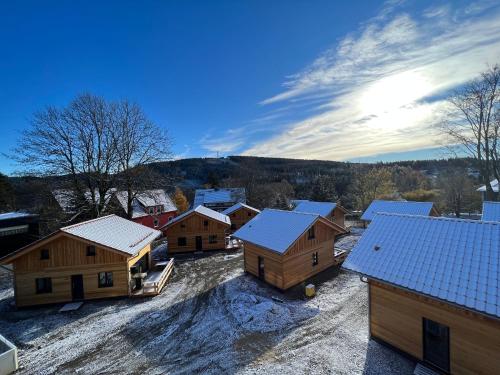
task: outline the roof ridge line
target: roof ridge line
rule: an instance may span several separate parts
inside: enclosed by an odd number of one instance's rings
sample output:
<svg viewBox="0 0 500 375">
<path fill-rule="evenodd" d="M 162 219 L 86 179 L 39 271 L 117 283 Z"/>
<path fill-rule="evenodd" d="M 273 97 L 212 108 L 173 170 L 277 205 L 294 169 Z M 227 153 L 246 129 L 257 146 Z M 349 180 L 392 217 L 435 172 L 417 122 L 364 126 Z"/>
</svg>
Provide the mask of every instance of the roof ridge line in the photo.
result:
<svg viewBox="0 0 500 375">
<path fill-rule="evenodd" d="M 92 222 L 98 221 L 102 219 L 108 218 L 114 216 L 118 216 L 114 214 L 111 214 L 107 215 L 99 217 L 89 220 L 74 224 L 72 224 L 72 225 L 60 228 L 60 230 L 64 230 L 88 224 Z"/>
<path fill-rule="evenodd" d="M 485 224 L 483 223 L 491 224 L 495 224 L 500 225 L 500 222 L 492 221 L 488 221 L 468 219 L 438 216 L 416 215 L 400 213 L 380 212 L 375 212 L 375 218 L 377 215 L 390 216 L 406 217 L 415 218 L 431 220 L 454 221 L 459 222 L 468 222 L 478 224 Z"/>
</svg>

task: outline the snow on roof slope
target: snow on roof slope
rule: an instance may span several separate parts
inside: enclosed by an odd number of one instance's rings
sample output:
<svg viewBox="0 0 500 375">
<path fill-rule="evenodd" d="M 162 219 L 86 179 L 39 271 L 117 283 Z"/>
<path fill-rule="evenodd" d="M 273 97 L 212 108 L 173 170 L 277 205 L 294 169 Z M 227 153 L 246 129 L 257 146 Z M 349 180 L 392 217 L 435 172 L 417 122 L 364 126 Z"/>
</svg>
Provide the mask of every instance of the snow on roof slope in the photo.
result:
<svg viewBox="0 0 500 375">
<path fill-rule="evenodd" d="M 469 220 L 380 213 L 376 215 L 367 229 L 344 263 L 343 267 L 366 276 L 484 313 L 500 317 L 500 223 Z"/>
<path fill-rule="evenodd" d="M 177 222 L 178 222 L 194 212 L 196 212 L 203 215 L 213 219 L 229 225 L 231 224 L 230 218 L 226 215 L 201 205 L 200 205 L 193 209 L 187 211 L 171 220 L 161 228 L 164 228 L 170 226 Z"/>
<path fill-rule="evenodd" d="M 256 212 L 260 212 L 261 211 L 257 209 L 243 203 L 239 202 L 223 211 L 222 210 L 222 214 L 229 215 L 239 209 L 243 207 L 244 208 L 246 208 Z"/>
<path fill-rule="evenodd" d="M 337 204 L 332 202 L 321 202 L 313 201 L 303 200 L 299 201 L 293 211 L 310 213 L 314 213 L 326 217 L 336 208 Z"/>
<path fill-rule="evenodd" d="M 497 179 L 493 179 L 495 180 L 490 181 L 490 184 L 492 188 L 493 192 L 499 192 L 499 185 Z M 483 185 L 476 190 L 476 191 L 483 192 L 487 191 L 486 190 L 486 185 Z"/>
<path fill-rule="evenodd" d="M 486 221 L 496 221 L 500 222 L 500 202 L 485 201 L 483 202 L 482 211 L 482 215 L 481 220 Z"/>
<path fill-rule="evenodd" d="M 244 188 L 219 188 L 217 189 L 197 189 L 195 192 L 195 196 L 193 206 L 196 207 L 200 205 L 214 203 L 226 203 L 237 202 L 246 203 L 246 194 Z"/>
<path fill-rule="evenodd" d="M 274 251 L 283 254 L 320 216 L 315 214 L 300 212 L 271 209 L 264 209 L 262 212 L 234 233 L 234 237 Z"/>
<path fill-rule="evenodd" d="M 132 219 L 149 215 L 150 214 L 144 210 L 148 207 L 162 205 L 165 212 L 177 211 L 177 208 L 170 198 L 163 189 L 157 189 L 153 190 L 147 190 L 136 194 L 135 198 L 132 202 Z M 118 191 L 116 194 L 117 199 L 124 211 L 127 212 L 127 191 Z"/>
<path fill-rule="evenodd" d="M 106 216 L 62 228 L 61 231 L 123 252 L 134 255 L 143 248 L 161 235 L 161 232 L 133 222 L 115 215 Z"/>
<path fill-rule="evenodd" d="M 15 219 L 22 218 L 33 217 L 38 216 L 38 215 L 25 212 L 8 212 L 6 213 L 1 213 L 0 216 L 0 221 L 3 220 Z"/>
<path fill-rule="evenodd" d="M 389 213 L 403 214 L 418 215 L 428 216 L 430 214 L 433 207 L 433 202 L 398 201 L 374 200 L 361 216 L 361 220 L 372 220 L 375 214 L 384 212 Z"/>
</svg>

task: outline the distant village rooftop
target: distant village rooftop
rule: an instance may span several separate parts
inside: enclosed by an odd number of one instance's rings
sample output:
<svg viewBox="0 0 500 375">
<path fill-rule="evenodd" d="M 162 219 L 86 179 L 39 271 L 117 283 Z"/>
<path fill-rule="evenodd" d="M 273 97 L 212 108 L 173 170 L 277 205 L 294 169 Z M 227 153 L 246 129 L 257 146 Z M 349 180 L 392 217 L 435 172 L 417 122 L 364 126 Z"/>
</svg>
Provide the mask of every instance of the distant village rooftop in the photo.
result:
<svg viewBox="0 0 500 375">
<path fill-rule="evenodd" d="M 196 207 L 200 205 L 205 205 L 225 203 L 229 203 L 233 204 L 238 202 L 242 203 L 246 203 L 246 193 L 244 188 L 216 188 L 214 189 L 197 189 L 195 192 L 195 196 L 194 200 L 193 207 Z"/>
<path fill-rule="evenodd" d="M 495 221 L 500 222 L 500 202 L 485 201 L 483 202 L 482 211 L 482 215 L 481 219 L 484 221 Z"/>
<path fill-rule="evenodd" d="M 299 212 L 312 213 L 317 214 L 324 217 L 328 216 L 337 206 L 337 203 L 331 202 L 323 202 L 303 200 L 297 200 L 296 205 L 293 211 Z"/>
<path fill-rule="evenodd" d="M 345 262 L 343 267 L 376 280 L 406 289 L 472 310 L 500 318 L 500 223 L 455 219 L 381 213 L 376 215 L 368 228 Z"/>
<path fill-rule="evenodd" d="M 438 216 L 438 213 L 432 202 L 399 201 L 374 200 L 365 211 L 361 217 L 361 220 L 371 221 L 376 213 L 391 213 L 400 214 L 419 215 L 430 216 L 428 215 Z"/>
</svg>

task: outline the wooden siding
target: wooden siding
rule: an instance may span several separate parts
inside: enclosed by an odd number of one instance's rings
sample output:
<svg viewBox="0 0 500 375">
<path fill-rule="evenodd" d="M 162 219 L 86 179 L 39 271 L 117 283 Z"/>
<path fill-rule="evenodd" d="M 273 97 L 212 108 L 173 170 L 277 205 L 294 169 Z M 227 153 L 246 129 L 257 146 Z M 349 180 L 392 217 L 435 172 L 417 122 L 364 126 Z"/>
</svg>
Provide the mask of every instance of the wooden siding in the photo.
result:
<svg viewBox="0 0 500 375">
<path fill-rule="evenodd" d="M 216 250 L 225 248 L 225 236 L 229 231 L 230 225 L 207 217 L 196 212 L 193 212 L 192 214 L 168 227 L 163 231 L 168 241 L 168 249 L 169 253 L 176 253 L 196 251 L 196 236 L 202 236 L 202 250 Z M 178 246 L 178 238 L 185 237 L 187 242 L 185 246 Z M 212 235 L 217 235 L 217 242 L 210 244 L 208 238 Z M 204 221 L 208 221 L 208 226 L 204 227 Z"/>
<path fill-rule="evenodd" d="M 450 365 L 452 374 L 500 374 L 500 321 L 493 319 L 409 292 L 370 281 L 370 328 L 372 336 L 380 339 L 409 354 L 418 359 L 423 360 L 423 336 L 422 319 L 427 318 L 450 327 Z"/>
<path fill-rule="evenodd" d="M 259 214 L 259 213 L 253 210 L 249 209 L 245 207 L 242 207 L 237 210 L 229 215 L 229 216 L 231 220 L 231 231 L 233 232 L 239 229 L 243 226 L 249 221 Z"/>
<path fill-rule="evenodd" d="M 345 228 L 345 212 L 341 209 L 337 207 L 333 210 L 333 213 L 327 218 L 331 221 Z"/>
<path fill-rule="evenodd" d="M 87 246 L 91 244 L 87 241 L 65 235 L 57 235 L 52 238 L 42 242 L 24 254 L 13 260 L 15 298 L 17 306 L 27 306 L 31 305 L 67 302 L 72 300 L 71 285 L 71 275 L 82 275 L 83 279 L 84 299 L 92 299 L 122 296 L 127 296 L 129 292 L 129 269 L 126 254 L 96 246 L 96 256 L 87 256 Z M 50 277 L 52 284 L 52 293 L 36 294 L 36 278 L 43 278 Z M 98 288 L 98 272 L 113 272 L 113 287 Z M 40 253 L 42 249 L 49 249 L 49 259 L 45 260 L 40 259 Z M 150 244 L 139 252 L 141 256 L 150 251 Z"/>
<path fill-rule="evenodd" d="M 245 270 L 253 275 L 258 276 L 258 256 L 264 257 L 265 281 L 283 290 L 287 289 L 336 264 L 333 252 L 334 246 L 334 238 L 336 231 L 322 222 L 319 221 L 315 223 L 315 239 L 308 239 L 308 232 L 304 233 L 288 250 L 284 255 L 283 255 L 244 241 L 244 252 Z M 313 266 L 312 254 L 318 251 L 318 264 Z"/>
</svg>

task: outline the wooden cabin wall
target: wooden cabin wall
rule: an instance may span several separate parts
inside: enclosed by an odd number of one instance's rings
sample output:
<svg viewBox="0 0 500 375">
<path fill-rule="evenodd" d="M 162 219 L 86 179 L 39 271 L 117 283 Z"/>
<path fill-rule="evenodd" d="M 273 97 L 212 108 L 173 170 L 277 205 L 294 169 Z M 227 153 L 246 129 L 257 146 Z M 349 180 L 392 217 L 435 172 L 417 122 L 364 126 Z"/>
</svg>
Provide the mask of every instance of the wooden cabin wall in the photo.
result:
<svg viewBox="0 0 500 375">
<path fill-rule="evenodd" d="M 225 237 L 230 228 L 229 224 L 225 224 L 219 221 L 206 217 L 195 212 L 184 219 L 175 223 L 171 226 L 167 227 L 164 233 L 168 241 L 168 249 L 169 253 L 176 253 L 196 251 L 196 236 L 201 236 L 202 240 L 203 250 L 217 250 L 225 248 Z M 187 242 L 187 246 L 178 246 L 178 237 L 186 237 Z M 212 244 L 209 243 L 209 236 L 216 235 L 217 237 L 217 242 Z M 208 220 L 208 226 L 204 227 L 204 220 Z"/>
<path fill-rule="evenodd" d="M 284 290 L 283 277 L 283 267 L 282 263 L 283 261 L 282 256 L 276 253 L 250 243 L 246 242 L 244 244 L 244 261 L 245 271 L 246 271 L 257 277 L 259 276 L 258 263 L 258 256 L 264 257 L 265 280 L 266 282 L 279 288 Z"/>
<path fill-rule="evenodd" d="M 242 207 L 229 215 L 229 216 L 231 220 L 231 231 L 233 232 L 239 229 L 256 216 L 258 215 L 258 212 L 256 212 L 245 207 Z"/>
<path fill-rule="evenodd" d="M 299 239 L 286 253 L 283 257 L 283 269 L 284 289 L 289 288 L 326 269 L 336 264 L 334 257 L 334 240 L 336 231 L 320 221 L 315 222 L 315 239 L 308 239 L 308 233 L 303 234 Z M 318 264 L 313 266 L 313 262 L 312 257 L 314 252 L 318 252 Z"/>
<path fill-rule="evenodd" d="M 341 227 L 345 227 L 345 212 L 341 209 L 337 207 L 336 207 L 333 212 L 333 214 L 329 219 L 333 222 L 341 226 Z"/>
<path fill-rule="evenodd" d="M 370 327 L 372 336 L 380 339 L 409 354 L 418 359 L 423 360 L 423 326 L 422 319 L 427 318 L 450 327 L 450 369 L 452 374 L 494 374 L 499 372 L 500 366 L 500 321 L 492 319 L 440 302 L 392 287 L 370 281 Z"/>
<path fill-rule="evenodd" d="M 84 298 L 89 299 L 111 297 L 128 295 L 128 276 L 127 258 L 123 255 L 96 246 L 96 256 L 86 256 L 88 243 L 77 239 L 61 236 L 47 243 L 42 244 L 29 252 L 13 261 L 16 304 L 22 306 L 72 301 L 71 286 L 71 275 L 83 275 Z M 52 281 L 52 293 L 36 294 L 36 278 L 50 277 Z M 113 287 L 98 288 L 98 272 L 113 272 Z M 40 260 L 40 249 L 49 249 L 49 260 Z"/>
</svg>

